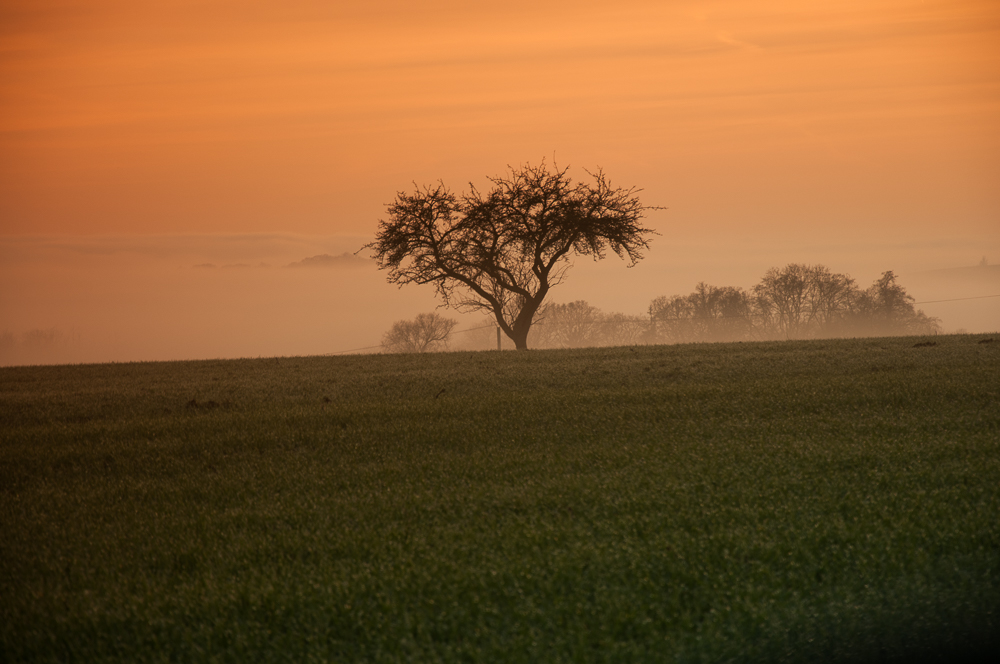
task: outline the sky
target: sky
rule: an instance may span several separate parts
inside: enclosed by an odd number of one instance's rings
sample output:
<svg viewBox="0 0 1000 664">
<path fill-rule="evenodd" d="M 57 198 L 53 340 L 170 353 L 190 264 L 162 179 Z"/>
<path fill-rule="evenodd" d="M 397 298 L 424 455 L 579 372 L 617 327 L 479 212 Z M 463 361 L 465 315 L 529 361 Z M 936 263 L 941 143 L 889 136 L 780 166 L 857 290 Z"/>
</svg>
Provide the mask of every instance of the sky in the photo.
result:
<svg viewBox="0 0 1000 664">
<path fill-rule="evenodd" d="M 640 188 L 644 204 L 667 208 L 649 213 L 644 223 L 658 232 L 642 264 L 629 270 L 613 257 L 597 264 L 578 259 L 566 283 L 551 292 L 552 301 L 585 300 L 603 309 L 641 315 L 655 296 L 689 293 L 697 282 L 751 287 L 767 269 L 793 262 L 821 263 L 866 285 L 891 269 L 920 301 L 1000 294 L 997 278 L 945 279 L 943 270 L 1000 262 L 1000 5 L 993 0 L 666 1 L 400 2 L 228 1 L 2 0 L 0 7 L 0 331 L 12 343 L 50 349 L 1 361 L 117 361 L 312 354 L 374 346 L 391 323 L 437 306 L 430 288 L 390 286 L 372 264 L 347 259 L 371 238 L 395 193 L 440 180 L 458 190 L 517 165 L 544 161 L 568 167 L 577 180 L 601 167 L 615 185 Z M 1000 330 L 1000 297 L 922 306 L 948 330 Z M 448 313 L 470 327 L 480 320 Z"/>
</svg>

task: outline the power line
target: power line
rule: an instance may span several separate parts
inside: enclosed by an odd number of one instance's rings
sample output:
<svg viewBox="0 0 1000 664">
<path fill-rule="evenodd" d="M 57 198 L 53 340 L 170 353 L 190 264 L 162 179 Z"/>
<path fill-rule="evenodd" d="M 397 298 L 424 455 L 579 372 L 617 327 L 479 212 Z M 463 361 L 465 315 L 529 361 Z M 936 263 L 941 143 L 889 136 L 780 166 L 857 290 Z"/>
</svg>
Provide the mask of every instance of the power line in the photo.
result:
<svg viewBox="0 0 1000 664">
<path fill-rule="evenodd" d="M 982 299 L 1000 297 L 1000 293 L 996 295 L 974 296 L 973 297 L 957 298 L 929 301 L 914 302 L 913 304 L 921 304 L 934 303 L 947 302 L 967 300 Z"/>
<path fill-rule="evenodd" d="M 358 348 L 338 351 L 322 354 L 325 356 L 330 356 L 343 354 L 375 349 L 383 347 L 380 345 Z"/>
</svg>

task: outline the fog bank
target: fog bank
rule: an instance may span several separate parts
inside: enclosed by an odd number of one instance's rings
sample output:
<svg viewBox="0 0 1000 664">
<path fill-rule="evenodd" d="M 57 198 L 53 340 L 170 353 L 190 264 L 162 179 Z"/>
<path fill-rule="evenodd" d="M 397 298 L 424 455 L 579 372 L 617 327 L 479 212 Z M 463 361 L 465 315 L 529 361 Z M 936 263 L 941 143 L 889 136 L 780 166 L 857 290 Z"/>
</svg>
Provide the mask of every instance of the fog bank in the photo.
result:
<svg viewBox="0 0 1000 664">
<path fill-rule="evenodd" d="M 360 249 L 369 238 L 357 236 L 247 235 L 207 235 L 6 237 L 0 240 L 0 364 L 104 362 L 307 355 L 352 351 L 376 353 L 382 336 L 393 322 L 437 307 L 431 286 L 392 286 Z M 660 235 L 641 264 L 629 270 L 613 255 L 603 261 L 577 260 L 564 283 L 551 290 L 549 302 L 584 300 L 605 311 L 642 316 L 655 296 L 690 293 L 700 280 L 716 286 L 752 287 L 768 268 L 792 263 L 821 263 L 867 286 L 884 271 L 892 269 L 927 314 L 941 319 L 943 331 L 990 332 L 1000 330 L 1000 298 L 981 298 L 1000 293 L 1000 246 L 977 239 L 891 244 L 853 244 L 791 238 L 780 241 L 744 237 L 706 238 Z M 483 315 L 443 312 L 459 321 L 459 331 L 483 324 Z M 493 339 L 488 332 L 475 335 L 479 341 Z"/>
</svg>

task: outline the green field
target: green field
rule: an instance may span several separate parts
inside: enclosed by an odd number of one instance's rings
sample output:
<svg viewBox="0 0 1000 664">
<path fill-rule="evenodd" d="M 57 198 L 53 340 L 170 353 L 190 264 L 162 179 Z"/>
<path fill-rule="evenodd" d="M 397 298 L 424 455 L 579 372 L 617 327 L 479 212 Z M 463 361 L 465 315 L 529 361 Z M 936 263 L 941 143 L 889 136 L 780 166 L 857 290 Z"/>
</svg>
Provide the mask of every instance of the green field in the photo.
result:
<svg viewBox="0 0 1000 664">
<path fill-rule="evenodd" d="M 1000 655 L 1000 336 L 954 336 L 398 356 L 320 357 L 0 369 L 0 661 L 473 661 L 492 662 L 953 661 Z"/>
</svg>

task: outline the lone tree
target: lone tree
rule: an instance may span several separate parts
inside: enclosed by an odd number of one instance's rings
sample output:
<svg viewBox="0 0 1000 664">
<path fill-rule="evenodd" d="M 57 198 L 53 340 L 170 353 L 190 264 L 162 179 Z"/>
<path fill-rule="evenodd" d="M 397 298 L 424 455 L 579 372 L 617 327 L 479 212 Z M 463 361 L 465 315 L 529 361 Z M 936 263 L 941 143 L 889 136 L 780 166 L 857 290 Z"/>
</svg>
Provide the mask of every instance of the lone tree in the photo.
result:
<svg viewBox="0 0 1000 664">
<path fill-rule="evenodd" d="M 382 344 L 384 351 L 392 353 L 420 353 L 436 350 L 446 345 L 457 321 L 445 318 L 436 313 L 426 313 L 417 315 L 416 319 L 411 321 L 405 320 L 395 322 L 383 338 Z"/>
<path fill-rule="evenodd" d="M 388 207 L 388 220 L 381 220 L 375 241 L 368 244 L 380 269 L 387 269 L 390 283 L 434 284 L 445 305 L 462 310 L 486 310 L 520 351 L 527 348 L 527 337 L 535 315 L 551 287 L 562 281 L 574 253 L 603 259 L 608 249 L 635 266 L 653 231 L 639 225 L 646 208 L 639 202 L 637 189 L 612 188 L 603 172 L 589 173 L 592 182 L 573 184 L 565 169 L 549 169 L 544 162 L 538 166 L 524 166 L 490 179 L 493 188 L 485 195 L 472 186 L 467 194 L 455 195 L 442 183 L 399 194 Z"/>
</svg>

